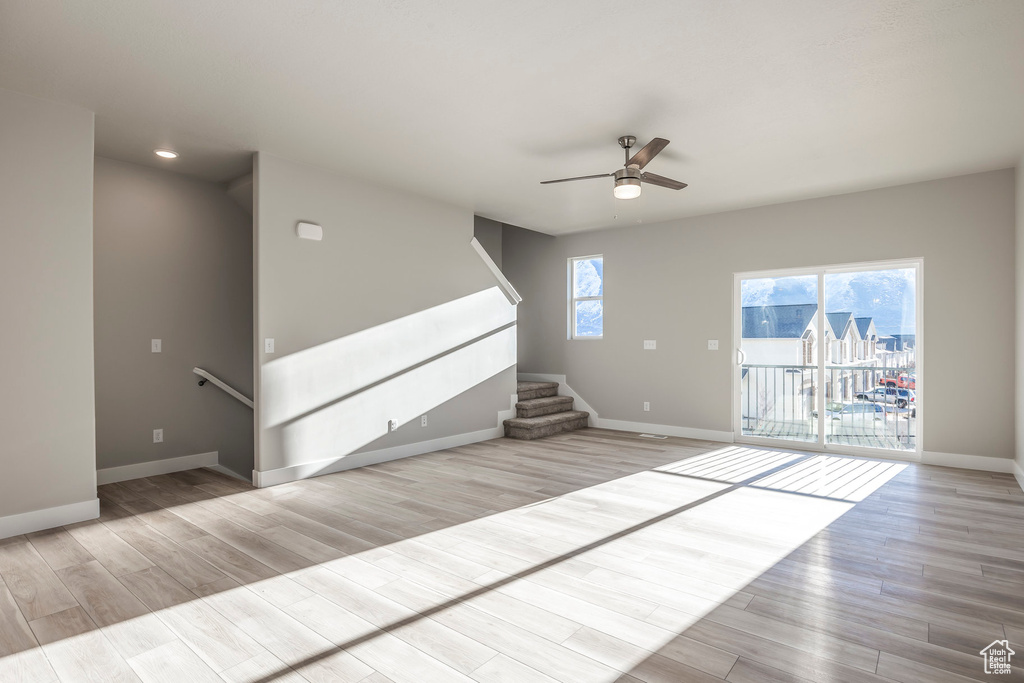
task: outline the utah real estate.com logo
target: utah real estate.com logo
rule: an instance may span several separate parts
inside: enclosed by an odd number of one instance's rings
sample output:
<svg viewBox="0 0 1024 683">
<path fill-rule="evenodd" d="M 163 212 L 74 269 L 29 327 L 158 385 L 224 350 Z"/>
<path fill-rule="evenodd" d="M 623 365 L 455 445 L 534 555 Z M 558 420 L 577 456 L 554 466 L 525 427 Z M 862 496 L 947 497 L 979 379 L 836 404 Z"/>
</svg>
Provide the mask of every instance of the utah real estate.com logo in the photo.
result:
<svg viewBox="0 0 1024 683">
<path fill-rule="evenodd" d="M 996 640 L 979 652 L 984 659 L 984 674 L 1011 674 L 1010 658 L 1016 653 L 1009 648 L 1008 640 Z"/>
</svg>

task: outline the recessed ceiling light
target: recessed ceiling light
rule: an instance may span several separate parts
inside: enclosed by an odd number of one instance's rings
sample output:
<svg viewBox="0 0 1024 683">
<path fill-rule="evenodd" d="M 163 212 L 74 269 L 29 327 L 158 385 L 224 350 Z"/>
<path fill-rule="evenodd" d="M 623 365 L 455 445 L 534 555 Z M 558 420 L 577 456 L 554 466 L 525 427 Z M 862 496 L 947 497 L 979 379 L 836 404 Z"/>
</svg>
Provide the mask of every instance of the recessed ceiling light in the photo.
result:
<svg viewBox="0 0 1024 683">
<path fill-rule="evenodd" d="M 172 150 L 164 149 L 158 149 L 154 151 L 157 156 L 168 159 L 172 159 L 176 158 L 180 155 Z"/>
</svg>

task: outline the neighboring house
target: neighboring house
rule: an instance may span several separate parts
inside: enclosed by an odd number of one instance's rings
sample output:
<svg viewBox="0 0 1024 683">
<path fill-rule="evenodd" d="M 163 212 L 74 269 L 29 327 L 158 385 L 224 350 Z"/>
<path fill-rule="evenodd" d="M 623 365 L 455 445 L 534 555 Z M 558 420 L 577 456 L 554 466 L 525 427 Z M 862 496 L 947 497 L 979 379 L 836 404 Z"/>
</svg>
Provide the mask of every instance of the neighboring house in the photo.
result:
<svg viewBox="0 0 1024 683">
<path fill-rule="evenodd" d="M 876 364 L 887 369 L 886 375 L 891 375 L 895 372 L 915 368 L 915 361 L 916 339 L 914 334 L 897 334 L 889 336 L 881 336 L 876 340 L 877 358 Z"/>
<path fill-rule="evenodd" d="M 817 304 L 795 304 L 797 305 L 754 306 L 742 308 L 742 348 L 746 357 L 745 364 L 758 365 L 816 365 L 817 351 Z"/>
<path fill-rule="evenodd" d="M 856 354 L 857 360 L 875 360 L 877 351 L 878 332 L 871 317 L 860 317 L 854 319 L 861 341 Z"/>
<path fill-rule="evenodd" d="M 849 401 L 858 393 L 872 388 L 883 374 L 878 370 L 880 357 L 890 362 L 886 367 L 894 367 L 898 357 L 903 358 L 903 352 L 887 356 L 880 349 L 884 349 L 872 318 L 868 317 L 855 318 L 851 312 L 830 312 L 825 314 L 825 329 L 822 336 L 817 329 L 817 304 L 795 304 L 787 305 L 742 307 L 741 313 L 742 345 L 745 369 L 741 378 L 746 396 L 757 405 L 743 411 L 750 416 L 770 412 L 774 405 L 786 405 L 785 414 L 798 420 L 803 407 L 813 402 L 809 397 L 813 394 L 811 370 L 817 366 L 817 342 L 823 336 L 825 347 L 827 378 L 823 382 L 828 400 Z M 894 348 L 904 349 L 912 335 L 881 338 L 891 340 Z M 789 366 L 776 368 L 752 368 L 748 366 Z"/>
</svg>

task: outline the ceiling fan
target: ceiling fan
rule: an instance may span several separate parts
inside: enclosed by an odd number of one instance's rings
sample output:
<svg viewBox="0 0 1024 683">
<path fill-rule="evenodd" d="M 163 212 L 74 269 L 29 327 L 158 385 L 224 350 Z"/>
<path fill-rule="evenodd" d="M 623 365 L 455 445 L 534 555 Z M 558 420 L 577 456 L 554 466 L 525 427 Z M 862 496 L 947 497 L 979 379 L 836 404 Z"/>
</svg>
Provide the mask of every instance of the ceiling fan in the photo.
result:
<svg viewBox="0 0 1024 683">
<path fill-rule="evenodd" d="M 611 173 L 582 176 L 541 182 L 541 184 L 549 184 L 614 176 L 615 182 L 613 193 L 616 199 L 632 199 L 640 196 L 642 189 L 642 182 L 676 190 L 684 189 L 688 184 L 655 174 L 641 171 L 645 166 L 669 144 L 669 140 L 656 137 L 631 157 L 630 150 L 636 141 L 635 136 L 627 135 L 618 138 L 618 142 L 625 152 L 625 161 L 624 168 Z"/>
</svg>

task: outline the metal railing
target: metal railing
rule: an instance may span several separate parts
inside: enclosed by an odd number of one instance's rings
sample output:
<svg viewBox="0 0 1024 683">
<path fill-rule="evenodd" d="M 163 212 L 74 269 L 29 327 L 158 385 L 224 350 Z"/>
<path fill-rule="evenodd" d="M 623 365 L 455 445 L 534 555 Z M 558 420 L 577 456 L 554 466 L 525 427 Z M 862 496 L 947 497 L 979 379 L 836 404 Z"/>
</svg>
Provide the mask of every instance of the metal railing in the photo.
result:
<svg viewBox="0 0 1024 683">
<path fill-rule="evenodd" d="M 914 450 L 916 446 L 916 379 L 911 365 L 896 368 L 867 365 L 825 365 L 825 382 L 819 382 L 818 366 L 741 364 L 741 429 L 744 436 L 764 437 L 817 443 L 818 439 L 818 393 L 824 391 L 826 443 L 898 450 Z"/>
<path fill-rule="evenodd" d="M 199 386 L 203 386 L 207 381 L 210 382 L 251 409 L 255 408 L 252 400 L 226 383 L 202 368 L 194 367 L 192 372 L 203 379 L 198 382 Z"/>
</svg>

